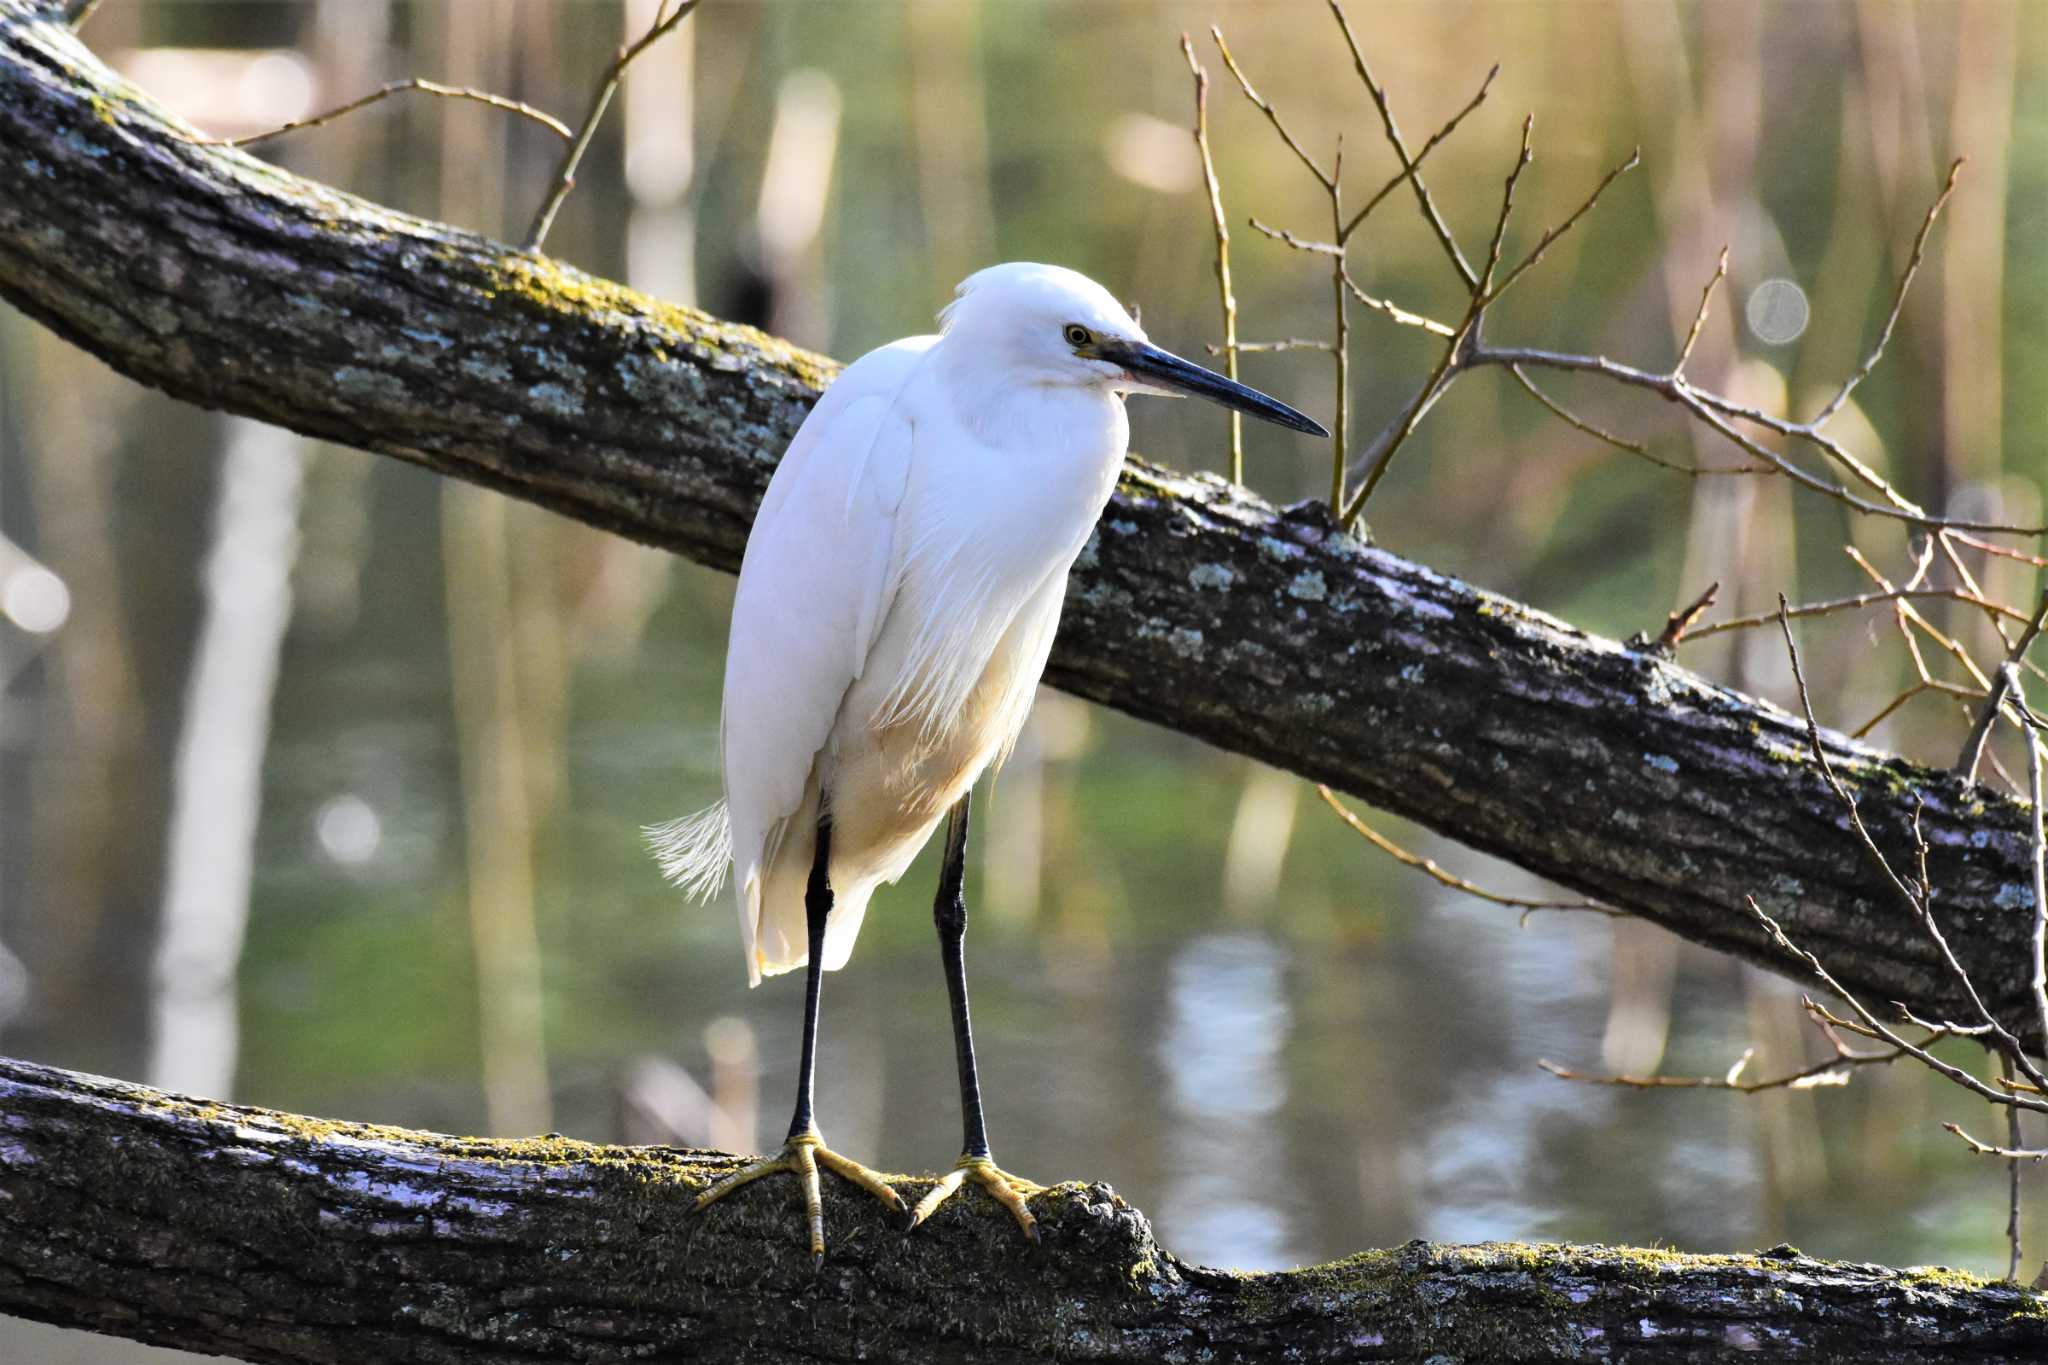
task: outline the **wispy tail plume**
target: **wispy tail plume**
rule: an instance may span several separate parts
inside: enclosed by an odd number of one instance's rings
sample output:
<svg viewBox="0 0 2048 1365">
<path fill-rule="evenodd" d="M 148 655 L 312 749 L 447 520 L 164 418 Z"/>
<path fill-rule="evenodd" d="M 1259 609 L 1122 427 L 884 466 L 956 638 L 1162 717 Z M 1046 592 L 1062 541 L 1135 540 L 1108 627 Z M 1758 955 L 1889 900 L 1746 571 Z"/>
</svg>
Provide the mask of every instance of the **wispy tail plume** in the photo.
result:
<svg viewBox="0 0 2048 1365">
<path fill-rule="evenodd" d="M 721 801 L 693 814 L 672 821 L 643 827 L 644 837 L 663 875 L 693 900 L 706 901 L 716 894 L 723 884 L 732 861 L 732 833 L 726 805 Z"/>
</svg>

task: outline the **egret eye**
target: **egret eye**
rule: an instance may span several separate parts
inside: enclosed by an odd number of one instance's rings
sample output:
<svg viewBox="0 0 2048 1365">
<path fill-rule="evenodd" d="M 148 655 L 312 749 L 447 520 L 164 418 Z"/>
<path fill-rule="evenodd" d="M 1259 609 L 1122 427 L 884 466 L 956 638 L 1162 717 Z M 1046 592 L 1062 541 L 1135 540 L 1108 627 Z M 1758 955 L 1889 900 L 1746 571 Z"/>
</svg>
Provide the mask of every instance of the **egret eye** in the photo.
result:
<svg viewBox="0 0 2048 1365">
<path fill-rule="evenodd" d="M 1093 339 L 1091 332 L 1086 328 L 1078 324 L 1067 324 L 1063 330 L 1063 335 L 1068 343 L 1077 348 L 1090 343 Z"/>
</svg>

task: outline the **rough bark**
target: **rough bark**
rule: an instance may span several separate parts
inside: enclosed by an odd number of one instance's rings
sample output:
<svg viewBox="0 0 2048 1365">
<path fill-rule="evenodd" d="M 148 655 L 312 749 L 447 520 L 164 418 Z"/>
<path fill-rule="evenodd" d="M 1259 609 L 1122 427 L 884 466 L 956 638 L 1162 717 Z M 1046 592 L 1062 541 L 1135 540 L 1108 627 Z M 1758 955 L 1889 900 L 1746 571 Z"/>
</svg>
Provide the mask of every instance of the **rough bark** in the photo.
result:
<svg viewBox="0 0 2048 1365">
<path fill-rule="evenodd" d="M 693 1216 L 693 1192 L 737 1159 L 705 1151 L 603 1147 L 553 1137 L 516 1141 L 461 1139 L 193 1101 L 132 1085 L 0 1059 L 0 1312 L 256 1361 L 479 1363 L 640 1359 L 749 1362 L 882 1361 L 1523 1361 L 1976 1361 L 2038 1359 L 2048 1350 L 2048 1295 L 1962 1274 L 1814 1260 L 1784 1246 L 1753 1256 L 1703 1256 L 1601 1247 L 1413 1244 L 1300 1271 L 1247 1275 L 1190 1266 L 1158 1247 L 1143 1216 L 1102 1186 L 1062 1185 L 1035 1202 L 1045 1240 L 1028 1250 L 1007 1215 L 980 1193 L 956 1198 L 915 1234 L 886 1226 L 875 1201 L 828 1189 L 829 1258 L 813 1275 L 793 1187 L 776 1180 Z"/>
<path fill-rule="evenodd" d="M 1969 1020 L 1967 999 L 1857 845 L 1795 722 L 1779 709 L 1337 533 L 1315 507 L 1284 511 L 1212 478 L 1182 478 L 1135 460 L 1075 574 L 1049 677 L 1059 687 L 1319 780 L 1718 949 L 1788 971 L 1742 903 L 1749 894 L 1872 1004 L 1904 1000 L 1925 1016 Z M 464 232 L 379 208 L 231 151 L 192 144 L 189 131 L 107 70 L 30 0 L 0 0 L 0 295 L 134 379 L 174 394 L 466 478 L 729 570 L 777 455 L 834 369 L 826 359 Z M 1834 758 L 1889 852 L 1906 859 L 1914 810 L 1921 811 L 1946 930 L 1988 999 L 2021 1028 L 2028 1019 L 2025 955 L 2031 900 L 2024 807 L 2000 794 L 1833 737 Z"/>
</svg>

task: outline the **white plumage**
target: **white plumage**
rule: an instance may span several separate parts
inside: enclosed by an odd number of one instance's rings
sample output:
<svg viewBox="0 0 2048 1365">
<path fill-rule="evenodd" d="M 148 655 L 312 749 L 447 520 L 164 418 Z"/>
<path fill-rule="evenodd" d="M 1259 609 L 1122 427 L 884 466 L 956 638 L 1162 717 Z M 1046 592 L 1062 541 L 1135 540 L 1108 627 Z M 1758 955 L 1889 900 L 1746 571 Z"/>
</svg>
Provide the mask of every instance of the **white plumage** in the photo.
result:
<svg viewBox="0 0 2048 1365">
<path fill-rule="evenodd" d="M 709 895 L 732 866 L 750 982 L 818 960 L 808 976 L 797 1102 L 782 1152 L 735 1169 L 697 1196 L 699 1210 L 771 1173 L 792 1173 L 803 1186 L 814 1266 L 825 1255 L 820 1169 L 831 1170 L 918 1223 L 970 1179 L 1007 1208 L 1028 1238 L 1038 1234 L 1026 1201 L 1042 1187 L 998 1169 L 990 1152 L 976 1071 L 962 950 L 967 910 L 960 891 L 970 787 L 1014 742 L 1049 654 L 1070 570 L 1111 492 L 1127 445 L 1125 393 L 1196 393 L 1300 431 L 1328 435 L 1304 414 L 1155 347 L 1106 290 L 1068 269 L 1014 263 L 974 274 L 941 316 L 942 334 L 899 341 L 862 357 L 833 383 L 804 423 L 772 478 L 746 547 L 733 614 L 720 729 L 724 801 L 702 813 L 648 831 L 663 870 L 690 892 Z M 845 964 L 875 887 L 898 879 L 947 813 L 953 814 L 933 915 L 952 1008 L 964 1121 L 962 1158 L 911 1210 L 882 1175 L 826 1147 L 812 1111 L 821 971 Z"/>
<path fill-rule="evenodd" d="M 899 878 L 951 806 L 1016 738 L 1046 662 L 1070 570 L 1110 494 L 1128 442 L 1123 392 L 1151 387 L 1113 361 L 1077 357 L 1066 329 L 1143 344 L 1146 334 L 1101 286 L 1060 267 L 1008 264 L 970 276 L 941 318 L 943 334 L 906 339 L 873 351 L 841 373 L 806 420 L 773 477 L 746 547 L 733 614 L 721 722 L 723 805 L 649 831 L 664 872 L 691 892 L 710 894 L 731 862 L 750 982 L 807 963 L 804 898 L 821 800 L 833 817 L 829 878 L 834 895 L 822 962 L 830 970 L 845 963 L 875 887 Z"/>
</svg>

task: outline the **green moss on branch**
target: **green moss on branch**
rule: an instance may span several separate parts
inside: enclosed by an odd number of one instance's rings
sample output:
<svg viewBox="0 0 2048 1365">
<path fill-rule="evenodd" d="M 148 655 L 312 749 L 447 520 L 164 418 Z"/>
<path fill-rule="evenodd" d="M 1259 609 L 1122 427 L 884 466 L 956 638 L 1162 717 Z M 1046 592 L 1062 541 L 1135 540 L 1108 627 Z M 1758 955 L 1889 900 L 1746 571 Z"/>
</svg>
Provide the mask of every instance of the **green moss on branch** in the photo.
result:
<svg viewBox="0 0 2048 1365">
<path fill-rule="evenodd" d="M 508 1362 L 683 1358 L 712 1361 L 1451 1361 L 1706 1360 L 1898 1362 L 2035 1358 L 2048 1349 L 2043 1295 L 1962 1274 L 1817 1261 L 1783 1247 L 1751 1257 L 1535 1244 L 1408 1245 L 1292 1272 L 1245 1274 L 1189 1266 L 1158 1246 L 1144 1217 L 1101 1185 L 1062 1184 L 1034 1201 L 1045 1242 L 1026 1251 L 1005 1212 L 977 1193 L 958 1197 L 915 1234 L 886 1224 L 872 1200 L 831 1202 L 831 1256 L 814 1276 L 790 1191 L 768 1184 L 693 1216 L 694 1195 L 739 1159 L 710 1151 L 606 1147 L 555 1136 L 513 1140 L 461 1138 L 187 1099 L 129 1084 L 0 1059 L 0 1310 L 69 1326 L 261 1361 Z"/>
</svg>

